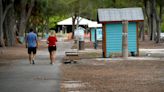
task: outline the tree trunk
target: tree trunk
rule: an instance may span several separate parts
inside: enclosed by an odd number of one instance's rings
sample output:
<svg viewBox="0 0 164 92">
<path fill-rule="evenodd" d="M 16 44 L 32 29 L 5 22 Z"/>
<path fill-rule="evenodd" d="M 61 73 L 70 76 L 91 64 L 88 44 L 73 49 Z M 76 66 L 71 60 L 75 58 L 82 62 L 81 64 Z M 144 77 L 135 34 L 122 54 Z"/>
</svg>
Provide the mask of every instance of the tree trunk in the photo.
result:
<svg viewBox="0 0 164 92">
<path fill-rule="evenodd" d="M 156 39 L 157 34 L 156 34 L 157 22 L 156 24 L 155 12 L 153 12 L 152 23 L 151 22 L 152 26 L 152 41 L 155 41 Z"/>
<path fill-rule="evenodd" d="M 141 40 L 144 41 L 145 39 L 145 35 L 144 37 L 145 33 L 144 28 L 144 23 L 142 22 L 143 23 L 139 23 L 140 32 L 139 35 Z"/>
<path fill-rule="evenodd" d="M 157 26 L 156 30 L 157 30 L 156 43 L 159 43 L 160 41 L 160 32 L 161 34 L 160 29 L 160 21 L 158 19 L 156 23 L 158 24 L 156 24 Z"/>
<path fill-rule="evenodd" d="M 2 5 L 3 1 L 2 3 L 2 0 L 0 2 L 0 46 L 4 47 L 5 46 L 4 37 L 4 31 L 3 27 L 4 21 L 9 9 L 12 7 L 12 3 L 8 5 L 7 4 L 5 8 L 5 5 Z M 9 2 L 9 1 L 8 0 L 8 2 Z M 4 8 L 6 9 L 3 9 Z"/>
<path fill-rule="evenodd" d="M 152 31 L 151 26 L 151 21 L 152 23 L 151 18 L 151 11 L 150 6 L 151 8 L 150 3 L 151 2 L 147 2 L 148 4 L 147 9 L 146 9 L 148 13 L 147 15 L 147 19 L 148 23 L 147 22 L 148 26 L 148 34 L 150 38 L 150 41 L 152 39 L 151 36 Z"/>
<path fill-rule="evenodd" d="M 159 17 L 156 21 L 156 30 L 157 34 L 156 39 L 156 43 L 159 43 L 160 41 L 160 32 L 161 34 L 160 29 L 160 22 Z M 157 14 L 156 16 L 158 16 Z"/>
<path fill-rule="evenodd" d="M 3 33 L 3 20 L 2 22 L 3 18 L 2 20 L 3 16 L 3 11 L 2 0 L 0 2 L 0 46 L 2 46 L 3 48 L 4 44 Z"/>
<path fill-rule="evenodd" d="M 154 42 L 155 40 L 157 44 L 158 43 L 160 42 L 160 19 L 158 13 L 157 14 L 156 0 L 151 0 L 151 5 L 152 5 L 151 9 L 152 13 L 152 31 L 153 29 L 152 33 L 153 31 L 152 37 L 153 35 L 152 39 Z"/>
<path fill-rule="evenodd" d="M 80 20 L 80 16 L 77 16 L 77 17 L 76 21 L 77 19 L 76 30 L 79 26 L 79 24 L 82 19 L 82 17 Z"/>
<path fill-rule="evenodd" d="M 20 16 L 19 29 L 18 28 L 19 32 L 19 36 L 22 37 L 24 37 L 24 34 L 26 29 L 26 25 L 31 14 L 32 9 L 34 5 L 34 1 L 36 0 L 31 0 L 30 6 L 28 10 L 26 9 L 27 1 L 28 0 L 21 0 L 21 12 Z M 26 11 L 27 11 L 27 12 L 26 13 Z"/>
<path fill-rule="evenodd" d="M 76 13 L 73 17 L 72 15 L 72 39 L 74 38 L 74 34 L 75 26 L 75 22 L 77 17 Z"/>
<path fill-rule="evenodd" d="M 26 27 L 26 23 L 25 19 L 26 21 L 25 17 L 26 19 L 25 10 L 21 12 L 21 15 L 19 25 L 19 36 L 24 36 L 25 31 Z"/>
<path fill-rule="evenodd" d="M 16 20 L 14 14 L 14 9 L 12 9 L 14 8 L 10 9 L 6 17 L 7 17 L 5 20 L 4 24 L 5 32 L 5 40 L 6 46 L 11 46 L 15 45 L 16 40 L 15 42 L 16 35 L 15 30 L 15 28 L 14 27 L 16 23 L 15 22 Z"/>
<path fill-rule="evenodd" d="M 75 22 L 77 18 L 80 14 L 80 0 L 77 0 L 74 2 L 75 6 L 73 8 L 73 13 L 74 11 L 72 18 L 72 40 L 74 37 L 74 33 L 76 26 L 75 27 Z"/>
<path fill-rule="evenodd" d="M 156 23 L 154 9 L 154 4 L 153 0 L 151 0 L 150 5 L 150 11 L 151 9 L 150 13 L 150 17 L 151 15 L 150 19 L 151 23 L 150 21 L 151 26 L 150 24 L 151 33 L 150 36 L 150 40 L 154 41 L 155 39 L 155 29 Z"/>
<path fill-rule="evenodd" d="M 151 3 L 149 0 L 144 0 L 145 13 L 147 18 L 147 24 L 146 22 L 147 26 L 147 29 L 148 35 L 150 38 L 151 41 L 153 37 L 151 36 L 153 35 L 152 28 L 151 29 L 152 25 L 152 21 L 151 16 L 152 18 L 151 10 L 151 6 L 152 8 Z"/>
<path fill-rule="evenodd" d="M 48 26 L 49 22 L 49 18 L 47 14 L 46 19 L 45 29 L 46 33 L 48 33 L 49 27 Z"/>
<path fill-rule="evenodd" d="M 116 5 L 116 0 L 112 0 L 113 2 L 113 6 L 115 9 Z"/>
<path fill-rule="evenodd" d="M 161 4 L 160 7 L 160 12 L 158 17 L 157 13 L 156 11 L 156 15 L 157 21 L 156 20 L 157 24 L 157 36 L 156 43 L 159 43 L 160 41 L 161 28 L 161 24 L 162 16 L 162 8 L 163 8 Z"/>
</svg>

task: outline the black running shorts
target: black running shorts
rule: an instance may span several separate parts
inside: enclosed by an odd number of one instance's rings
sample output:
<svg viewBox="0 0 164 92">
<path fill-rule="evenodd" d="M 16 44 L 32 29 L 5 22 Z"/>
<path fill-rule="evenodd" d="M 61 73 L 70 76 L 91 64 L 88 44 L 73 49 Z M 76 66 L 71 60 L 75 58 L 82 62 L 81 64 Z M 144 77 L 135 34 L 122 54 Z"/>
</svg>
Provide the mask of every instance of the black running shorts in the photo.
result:
<svg viewBox="0 0 164 92">
<path fill-rule="evenodd" d="M 48 49 L 49 52 L 56 51 L 56 46 L 49 46 Z"/>
<path fill-rule="evenodd" d="M 36 54 L 36 47 L 28 47 L 28 54 L 32 54 L 30 53 Z"/>
</svg>

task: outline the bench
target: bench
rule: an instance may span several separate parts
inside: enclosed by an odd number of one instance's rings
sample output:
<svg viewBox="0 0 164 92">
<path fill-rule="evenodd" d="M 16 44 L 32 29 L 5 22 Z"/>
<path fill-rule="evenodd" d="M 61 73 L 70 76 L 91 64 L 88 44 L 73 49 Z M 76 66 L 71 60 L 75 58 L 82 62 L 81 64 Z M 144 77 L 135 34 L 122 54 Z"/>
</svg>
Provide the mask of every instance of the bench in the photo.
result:
<svg viewBox="0 0 164 92">
<path fill-rule="evenodd" d="M 67 51 L 66 53 L 65 51 L 65 55 L 66 55 L 64 63 L 72 63 L 70 62 L 76 63 L 78 59 L 79 60 L 80 59 L 79 55 L 77 51 Z"/>
</svg>

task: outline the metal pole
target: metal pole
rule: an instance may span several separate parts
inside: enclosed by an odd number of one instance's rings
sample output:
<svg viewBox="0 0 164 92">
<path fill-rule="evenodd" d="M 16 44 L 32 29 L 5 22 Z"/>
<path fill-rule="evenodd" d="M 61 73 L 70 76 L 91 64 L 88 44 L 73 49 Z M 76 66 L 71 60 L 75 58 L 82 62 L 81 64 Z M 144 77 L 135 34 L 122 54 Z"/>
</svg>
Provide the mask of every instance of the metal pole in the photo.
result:
<svg viewBox="0 0 164 92">
<path fill-rule="evenodd" d="M 97 31 L 95 27 L 95 37 L 94 48 L 97 49 Z"/>
<path fill-rule="evenodd" d="M 128 21 L 127 20 L 123 20 L 122 25 L 123 23 L 123 27 L 122 38 L 122 54 L 123 58 L 128 58 Z"/>
</svg>

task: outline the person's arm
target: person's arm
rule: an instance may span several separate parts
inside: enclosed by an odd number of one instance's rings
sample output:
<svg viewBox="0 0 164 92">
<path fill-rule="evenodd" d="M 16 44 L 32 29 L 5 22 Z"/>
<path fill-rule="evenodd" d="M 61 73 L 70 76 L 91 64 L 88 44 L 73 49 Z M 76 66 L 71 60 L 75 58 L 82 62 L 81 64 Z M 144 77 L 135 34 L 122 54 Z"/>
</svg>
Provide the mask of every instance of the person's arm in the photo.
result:
<svg viewBox="0 0 164 92">
<path fill-rule="evenodd" d="M 46 43 L 47 42 L 48 45 L 49 43 L 49 38 L 48 36 Z"/>
<path fill-rule="evenodd" d="M 36 48 L 38 48 L 38 40 L 36 35 Z"/>
<path fill-rule="evenodd" d="M 38 40 L 36 40 L 36 48 L 38 48 Z"/>
<path fill-rule="evenodd" d="M 58 41 L 56 36 L 55 35 L 56 43 Z"/>
<path fill-rule="evenodd" d="M 25 41 L 25 46 L 27 49 L 28 45 L 28 36 L 26 36 Z"/>
</svg>

